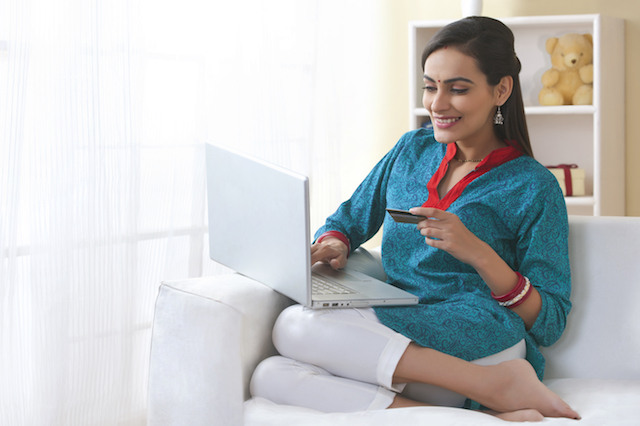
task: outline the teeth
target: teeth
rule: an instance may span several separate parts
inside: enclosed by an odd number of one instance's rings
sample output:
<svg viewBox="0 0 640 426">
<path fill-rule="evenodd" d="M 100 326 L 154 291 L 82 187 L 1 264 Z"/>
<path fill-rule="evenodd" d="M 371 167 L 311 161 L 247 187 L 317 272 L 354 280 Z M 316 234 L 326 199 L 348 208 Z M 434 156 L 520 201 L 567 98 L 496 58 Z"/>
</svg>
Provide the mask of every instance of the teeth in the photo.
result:
<svg viewBox="0 0 640 426">
<path fill-rule="evenodd" d="M 459 118 L 451 118 L 449 119 L 435 119 L 440 123 L 447 124 L 455 122 L 459 120 Z"/>
</svg>

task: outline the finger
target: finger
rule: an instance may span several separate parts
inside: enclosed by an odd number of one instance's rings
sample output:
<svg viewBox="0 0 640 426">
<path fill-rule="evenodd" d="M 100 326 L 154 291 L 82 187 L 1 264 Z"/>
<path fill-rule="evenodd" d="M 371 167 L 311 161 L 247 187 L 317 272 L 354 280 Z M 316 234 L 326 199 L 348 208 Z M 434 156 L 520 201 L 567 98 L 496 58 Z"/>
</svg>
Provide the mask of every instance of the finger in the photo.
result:
<svg viewBox="0 0 640 426">
<path fill-rule="evenodd" d="M 443 240 L 436 239 L 429 237 L 425 237 L 425 244 L 434 248 L 441 249 L 442 241 Z"/>
<path fill-rule="evenodd" d="M 336 270 L 343 269 L 345 265 L 346 267 L 346 263 L 344 260 L 344 256 L 339 256 L 336 258 L 332 259 L 329 263 L 332 268 Z"/>
<path fill-rule="evenodd" d="M 434 239 L 443 240 L 445 237 L 445 233 L 446 232 L 441 229 L 434 227 L 426 227 L 422 229 L 421 228 L 420 233 L 421 235 L 428 238 L 429 239 Z"/>
<path fill-rule="evenodd" d="M 312 265 L 318 262 L 330 263 L 334 259 L 339 257 L 343 254 L 341 252 L 329 246 L 325 245 L 317 245 L 317 247 L 314 251 L 312 245 L 312 252 L 311 261 Z"/>
<path fill-rule="evenodd" d="M 326 261 L 327 254 L 326 250 L 322 250 L 322 247 L 318 246 L 319 245 L 314 245 L 311 249 L 311 263 L 312 265 L 318 262 L 322 261 Z"/>
<path fill-rule="evenodd" d="M 328 263 L 338 255 L 336 254 L 331 255 L 327 253 L 320 253 L 320 252 L 315 254 L 315 255 L 311 257 L 311 264 L 313 265 L 319 262 Z"/>
<path fill-rule="evenodd" d="M 414 207 L 409 210 L 412 214 L 416 215 L 423 216 L 430 218 L 434 218 L 440 220 L 447 218 L 451 213 L 439 209 L 428 207 Z"/>
<path fill-rule="evenodd" d="M 443 229 L 443 222 L 442 220 L 432 219 L 426 219 L 421 221 L 416 225 L 419 230 L 422 230 L 430 228 L 435 229 Z"/>
</svg>

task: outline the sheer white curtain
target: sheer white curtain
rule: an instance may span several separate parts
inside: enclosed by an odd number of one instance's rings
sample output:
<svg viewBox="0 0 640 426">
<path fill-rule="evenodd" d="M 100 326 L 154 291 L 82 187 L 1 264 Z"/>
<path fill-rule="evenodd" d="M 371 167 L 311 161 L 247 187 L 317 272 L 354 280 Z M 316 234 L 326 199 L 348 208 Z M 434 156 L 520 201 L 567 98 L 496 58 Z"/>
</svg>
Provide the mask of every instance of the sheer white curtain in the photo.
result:
<svg viewBox="0 0 640 426">
<path fill-rule="evenodd" d="M 145 421 L 146 378 L 154 300 L 160 281 L 218 273 L 225 270 L 207 259 L 203 141 L 210 140 L 234 146 L 311 176 L 314 229 L 337 206 L 344 194 L 344 161 L 357 170 L 358 158 L 345 158 L 344 152 L 370 151 L 367 118 L 375 50 L 375 33 L 380 15 L 375 2 L 363 0 L 257 0 L 240 2 L 121 0 L 1 0 L 0 5 L 0 425 L 143 425 Z"/>
</svg>

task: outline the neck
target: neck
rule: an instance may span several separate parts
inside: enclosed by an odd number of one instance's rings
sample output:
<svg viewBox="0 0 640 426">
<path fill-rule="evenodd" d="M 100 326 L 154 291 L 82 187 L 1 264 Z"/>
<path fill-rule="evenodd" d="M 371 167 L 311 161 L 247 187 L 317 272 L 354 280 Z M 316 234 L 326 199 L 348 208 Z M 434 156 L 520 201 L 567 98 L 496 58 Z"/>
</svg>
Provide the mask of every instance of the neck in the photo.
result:
<svg viewBox="0 0 640 426">
<path fill-rule="evenodd" d="M 493 151 L 500 148 L 505 147 L 504 143 L 496 139 L 488 142 L 489 143 L 468 145 L 461 141 L 456 142 L 457 149 L 455 159 L 461 162 L 479 162 Z"/>
<path fill-rule="evenodd" d="M 472 163 L 477 163 L 482 161 L 482 159 L 463 159 L 455 157 L 456 160 L 463 163 L 471 162 Z"/>
</svg>

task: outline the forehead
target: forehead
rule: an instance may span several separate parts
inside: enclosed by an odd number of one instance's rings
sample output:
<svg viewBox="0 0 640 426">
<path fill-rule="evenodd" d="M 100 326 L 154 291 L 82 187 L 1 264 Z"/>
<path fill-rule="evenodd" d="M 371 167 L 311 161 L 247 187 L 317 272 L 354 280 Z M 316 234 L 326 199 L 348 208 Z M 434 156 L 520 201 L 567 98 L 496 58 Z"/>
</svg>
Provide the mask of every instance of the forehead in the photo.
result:
<svg viewBox="0 0 640 426">
<path fill-rule="evenodd" d="M 465 77 L 469 78 L 473 77 L 477 78 L 483 75 L 476 63 L 475 59 L 461 52 L 457 49 L 452 47 L 437 50 L 429 55 L 425 62 L 424 72 L 426 76 L 433 78 L 446 79 L 453 77 Z"/>
</svg>

